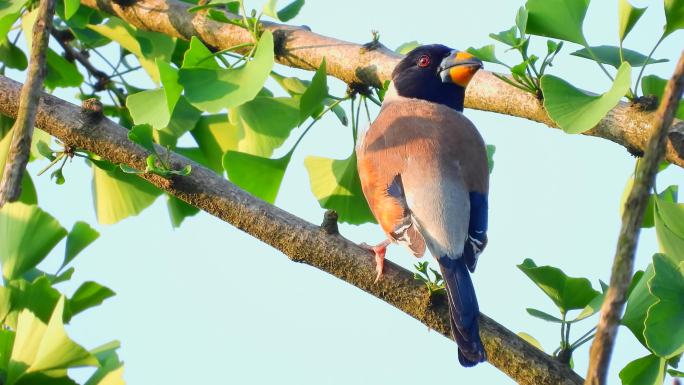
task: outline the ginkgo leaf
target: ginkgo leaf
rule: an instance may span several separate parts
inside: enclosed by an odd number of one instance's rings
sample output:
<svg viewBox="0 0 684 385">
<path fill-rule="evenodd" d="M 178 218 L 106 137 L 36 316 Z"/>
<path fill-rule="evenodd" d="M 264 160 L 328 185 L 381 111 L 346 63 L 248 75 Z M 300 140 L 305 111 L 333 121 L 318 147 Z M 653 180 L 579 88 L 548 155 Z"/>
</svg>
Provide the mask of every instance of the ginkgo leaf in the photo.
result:
<svg viewBox="0 0 684 385">
<path fill-rule="evenodd" d="M 143 210 L 152 204 L 161 193 L 160 190 L 135 175 L 125 174 L 117 168 L 112 171 L 106 171 L 94 166 L 93 167 L 93 194 L 98 222 L 102 224 L 112 224 L 133 215 L 137 215 Z"/>
<path fill-rule="evenodd" d="M 541 79 L 541 86 L 544 96 L 544 107 L 552 119 L 567 133 L 578 134 L 593 128 L 625 95 L 630 87 L 631 66 L 625 61 L 620 67 L 610 90 L 601 95 L 590 95 L 576 88 L 566 81 L 551 75 L 544 75 Z"/>
<path fill-rule="evenodd" d="M 232 124 L 237 128 L 238 136 L 237 151 L 265 157 L 271 156 L 274 150 L 282 145 L 289 136 L 293 128 L 297 126 L 300 118 L 297 100 L 292 98 L 276 97 L 278 98 L 258 96 L 253 100 L 230 110 L 229 117 Z"/>
<path fill-rule="evenodd" d="M 26 309 L 20 313 L 17 325 L 16 336 L 9 364 L 6 385 L 13 385 L 25 374 L 67 369 L 82 366 L 99 366 L 97 359 L 85 349 L 71 340 L 65 332 L 62 317 L 65 301 L 63 296 L 58 302 L 47 325 Z"/>
<path fill-rule="evenodd" d="M 55 218 L 34 205 L 28 205 L 21 202 L 6 203 L 0 210 L 0 254 L 4 279 L 8 281 L 19 277 L 29 270 L 37 266 L 67 233 Z"/>
<path fill-rule="evenodd" d="M 228 108 L 238 106 L 256 97 L 269 75 L 274 63 L 273 37 L 270 31 L 265 31 L 259 41 L 252 60 L 240 68 L 234 69 L 215 69 L 196 67 L 188 68 L 184 66 L 180 71 L 179 82 L 184 86 L 186 99 L 197 108 L 206 112 L 215 113 Z"/>
<path fill-rule="evenodd" d="M 284 175 L 291 158 L 292 152 L 280 158 L 272 159 L 235 151 L 227 151 L 223 158 L 223 166 L 226 170 L 230 180 L 245 190 L 269 203 L 274 203 L 278 193 Z"/>
<path fill-rule="evenodd" d="M 147 31 L 136 29 L 123 21 L 115 17 L 110 17 L 106 23 L 94 25 L 95 24 L 87 25 L 91 30 L 95 31 L 103 36 L 116 42 L 122 47 L 134 54 L 140 62 L 142 66 L 156 84 L 160 83 L 160 74 L 155 60 L 170 62 L 175 44 L 172 38 L 160 33 Z"/>
<path fill-rule="evenodd" d="M 322 207 L 328 209 L 332 209 L 338 212 L 340 222 L 359 224 L 375 221 L 362 192 L 357 170 L 356 155 L 352 154 L 348 159 L 334 159 L 312 156 L 307 157 L 304 162 L 308 172 L 312 191 Z"/>
<path fill-rule="evenodd" d="M 562 313 L 575 309 L 582 309 L 588 305 L 600 293 L 593 289 L 591 284 L 587 278 L 576 278 L 567 276 L 563 271 L 555 267 L 549 266 L 537 266 L 532 259 L 526 259 L 517 267 L 526 275 L 553 301 Z"/>
<path fill-rule="evenodd" d="M 73 226 L 67 237 L 65 255 L 64 260 L 60 268 L 61 269 L 65 267 L 70 262 L 84 249 L 98 238 L 99 238 L 100 234 L 88 224 L 79 220 Z"/>
</svg>

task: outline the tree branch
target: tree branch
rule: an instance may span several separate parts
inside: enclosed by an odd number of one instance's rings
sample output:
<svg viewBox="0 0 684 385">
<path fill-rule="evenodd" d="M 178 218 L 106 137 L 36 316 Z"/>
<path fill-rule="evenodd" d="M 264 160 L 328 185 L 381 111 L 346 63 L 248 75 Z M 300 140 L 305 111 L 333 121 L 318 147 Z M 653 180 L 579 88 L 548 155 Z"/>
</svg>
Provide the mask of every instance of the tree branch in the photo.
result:
<svg viewBox="0 0 684 385">
<path fill-rule="evenodd" d="M 12 138 L 4 169 L 0 183 L 0 208 L 8 201 L 14 201 L 18 199 L 21 193 L 21 183 L 25 168 L 28 162 L 37 106 L 46 72 L 46 66 L 45 61 L 53 16 L 55 11 L 55 0 L 41 0 L 36 21 L 33 28 L 30 61 L 27 76 L 27 81 L 22 90 L 17 118 L 12 128 Z"/>
<path fill-rule="evenodd" d="M 672 77 L 667 84 L 662 101 L 653 119 L 651 136 L 643 158 L 639 161 L 634 183 L 626 202 L 622 220 L 622 224 L 611 274 L 610 286 L 601 309 L 601 314 L 596 334 L 590 350 L 590 362 L 585 385 L 601 385 L 605 384 L 612 351 L 624 305 L 627 298 L 627 293 L 633 273 L 634 257 L 644 213 L 659 165 L 663 158 L 667 136 L 684 89 L 684 51 L 683 51 Z"/>
<path fill-rule="evenodd" d="M 169 159 L 173 168 L 179 169 L 187 164 L 192 164 L 192 172 L 189 176 L 165 179 L 155 175 L 143 175 L 149 182 L 171 194 L 231 224 L 281 251 L 293 261 L 306 263 L 341 279 L 394 306 L 445 336 L 449 337 L 448 310 L 445 303 L 432 303 L 424 285 L 414 279 L 412 273 L 386 260 L 384 279 L 374 285 L 375 271 L 371 254 L 333 231 L 329 233 L 323 229 L 252 196 L 210 170 L 174 153 Z M 127 130 L 107 119 L 93 123 L 93 112 L 85 110 L 47 94 L 43 94 L 37 116 L 37 126 L 54 136 L 69 146 L 90 151 L 114 163 L 122 163 L 137 169 L 146 169 L 145 159 L 151 153 L 127 138 Z M 480 327 L 489 362 L 521 384 L 534 385 L 580 385 L 584 380 L 569 368 L 534 347 L 487 316 L 481 315 Z M 0 75 L 0 113 L 13 116 L 17 115 L 20 84 Z M 456 353 L 454 348 L 454 365 L 456 365 Z"/>
<path fill-rule="evenodd" d="M 265 22 L 264 26 L 273 32 L 276 39 L 276 55 L 279 63 L 293 67 L 316 70 L 325 56 L 329 74 L 347 83 L 360 83 L 378 87 L 391 76 L 391 72 L 401 56 L 379 44 L 372 48 L 316 34 L 306 28 Z M 138 0 L 132 5 L 120 6 L 113 0 L 81 0 L 82 4 L 117 16 L 140 29 L 160 32 L 170 36 L 188 40 L 194 35 L 206 44 L 219 50 L 252 41 L 250 33 L 239 26 L 217 22 L 207 18 L 204 12 L 188 13 L 187 9 L 193 5 L 175 0 Z M 495 77 L 491 72 L 479 71 L 467 88 L 465 106 L 469 108 L 501 113 L 542 123 L 550 127 L 558 127 L 548 116 L 539 100 L 533 95 L 509 85 Z M 626 147 L 630 153 L 640 155 L 646 148 L 653 112 L 643 111 L 640 106 L 621 102 L 601 120 L 598 125 L 583 134 L 607 139 Z M 675 119 L 675 124 L 669 136 L 666 153 L 666 160 L 684 168 L 684 122 Z"/>
</svg>

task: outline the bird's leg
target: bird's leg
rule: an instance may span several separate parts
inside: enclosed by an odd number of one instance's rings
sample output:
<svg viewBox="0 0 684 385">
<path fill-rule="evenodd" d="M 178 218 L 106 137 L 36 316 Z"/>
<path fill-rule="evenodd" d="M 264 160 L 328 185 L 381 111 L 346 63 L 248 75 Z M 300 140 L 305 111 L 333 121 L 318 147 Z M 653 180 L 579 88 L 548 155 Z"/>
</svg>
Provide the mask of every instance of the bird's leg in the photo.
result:
<svg viewBox="0 0 684 385">
<path fill-rule="evenodd" d="M 374 283 L 376 283 L 382 278 L 384 266 L 384 262 L 386 250 L 387 246 L 392 242 L 388 239 L 374 246 L 363 243 L 359 244 L 359 246 L 365 249 L 374 253 L 375 260 L 376 264 L 376 272 L 377 274 Z"/>
</svg>

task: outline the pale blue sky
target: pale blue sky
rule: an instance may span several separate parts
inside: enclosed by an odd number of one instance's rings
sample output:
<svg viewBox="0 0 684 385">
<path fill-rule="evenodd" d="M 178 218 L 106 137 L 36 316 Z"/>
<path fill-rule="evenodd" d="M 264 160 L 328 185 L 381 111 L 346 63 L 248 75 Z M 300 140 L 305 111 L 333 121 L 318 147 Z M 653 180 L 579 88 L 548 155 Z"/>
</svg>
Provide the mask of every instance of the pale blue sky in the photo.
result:
<svg viewBox="0 0 684 385">
<path fill-rule="evenodd" d="M 111 226 L 96 225 L 90 189 L 90 170 L 78 159 L 66 168 L 67 185 L 55 186 L 47 176 L 35 177 L 41 207 L 57 217 L 67 229 L 77 220 L 89 221 L 103 235 L 78 258 L 73 281 L 62 288 L 70 294 L 83 280 L 95 280 L 115 290 L 118 296 L 76 318 L 68 329 L 75 340 L 90 348 L 116 338 L 122 342 L 120 354 L 126 364 L 125 377 L 129 384 L 391 384 L 436 383 L 513 384 L 506 376 L 487 363 L 467 370 L 458 365 L 455 344 L 380 300 L 309 266 L 292 263 L 282 254 L 207 214 L 188 219 L 179 230 L 170 227 L 163 197 L 140 215 Z M 515 332 L 525 331 L 539 339 L 548 352 L 558 346 L 558 327 L 528 316 L 525 307 L 535 307 L 556 315 L 555 306 L 515 266 L 526 258 L 559 267 L 571 275 L 589 277 L 597 288 L 599 279 L 608 280 L 619 224 L 619 200 L 635 161 L 624 148 L 602 139 L 568 135 L 533 122 L 486 112 L 465 110 L 488 142 L 497 146 L 491 184 L 489 245 L 481 258 L 474 279 L 482 311 Z M 411 2 L 350 0 L 341 2 L 309 0 L 294 23 L 308 25 L 315 32 L 361 43 L 371 40 L 370 30 L 380 30 L 382 42 L 391 48 L 410 40 L 444 44 L 460 49 L 492 43 L 487 34 L 509 28 L 522 1 L 431 1 Z M 319 223 L 323 212 L 310 191 L 303 160 L 308 155 L 344 158 L 351 152 L 351 132 L 329 116 L 312 130 L 295 154 L 276 204 L 311 222 Z M 550 71 L 586 89 L 603 93 L 610 84 L 594 63 L 567 55 L 577 48 L 568 43 Z M 617 1 L 597 0 L 591 5 L 584 29 L 591 45 L 616 44 Z M 660 33 L 663 22 L 662 1 L 635 1 L 636 6 L 651 5 L 626 42 L 626 47 L 647 53 Z M 611 383 L 617 383 L 617 372 L 630 360 L 647 354 L 626 329 L 622 328 L 611 370 Z M 341 233 L 356 242 L 376 242 L 384 238 L 377 225 L 342 226 Z M 639 246 L 637 267 L 644 268 L 657 248 L 654 231 L 645 230 Z M 655 55 L 673 60 L 680 54 L 682 31 L 669 37 Z M 659 176 L 658 186 L 682 182 L 682 169 L 671 167 Z M 396 246 L 389 249 L 388 258 L 408 267 L 416 260 Z M 588 345 L 574 355 L 578 373 L 585 375 Z M 653 72 L 667 78 L 675 65 L 671 62 L 651 67 Z M 594 317 L 572 333 L 574 339 L 592 326 Z M 49 270 L 58 266 L 60 252 L 43 264 Z M 331 89 L 342 95 L 344 84 L 330 79 Z M 312 73 L 280 69 L 309 78 Z M 44 163 L 30 165 L 33 176 Z M 65 90 L 58 95 L 72 97 L 75 90 Z"/>
</svg>

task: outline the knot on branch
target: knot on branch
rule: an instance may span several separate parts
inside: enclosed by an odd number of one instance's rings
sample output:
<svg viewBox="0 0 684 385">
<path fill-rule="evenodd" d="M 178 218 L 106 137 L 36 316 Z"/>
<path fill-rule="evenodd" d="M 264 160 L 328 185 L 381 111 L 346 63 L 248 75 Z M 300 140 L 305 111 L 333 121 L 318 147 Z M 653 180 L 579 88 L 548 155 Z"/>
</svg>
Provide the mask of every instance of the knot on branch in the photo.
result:
<svg viewBox="0 0 684 385">
<path fill-rule="evenodd" d="M 326 234 L 330 235 L 334 235 L 339 234 L 338 223 L 338 215 L 336 211 L 332 210 L 327 210 L 324 215 L 323 221 L 320 227 Z"/>
<path fill-rule="evenodd" d="M 103 112 L 103 106 L 101 102 L 96 98 L 90 98 L 82 101 L 82 106 L 81 113 L 86 124 L 89 125 L 94 125 L 99 123 L 104 117 Z"/>
<path fill-rule="evenodd" d="M 635 99 L 632 103 L 632 105 L 641 111 L 652 111 L 656 110 L 659 104 L 658 98 L 654 95 L 645 95 Z"/>
<path fill-rule="evenodd" d="M 348 84 L 346 94 L 352 98 L 359 94 L 366 96 L 372 96 L 372 88 L 365 84 L 356 82 L 352 82 Z"/>
<path fill-rule="evenodd" d="M 287 30 L 278 29 L 273 31 L 274 52 L 275 58 L 281 58 L 287 56 L 287 51 L 286 46 L 289 34 Z"/>
<path fill-rule="evenodd" d="M 364 44 L 361 48 L 361 54 L 381 48 L 385 47 L 384 46 L 380 41 L 380 34 L 378 30 L 373 30 L 371 31 L 372 37 L 372 41 Z"/>
<path fill-rule="evenodd" d="M 112 2 L 122 7 L 123 8 L 129 7 L 133 5 L 138 1 L 136 0 L 112 0 Z"/>
<path fill-rule="evenodd" d="M 668 138 L 672 146 L 679 156 L 680 157 L 684 157 L 684 123 L 672 127 L 674 129 L 668 134 Z M 677 127 L 680 127 L 681 131 L 677 130 Z"/>
</svg>

